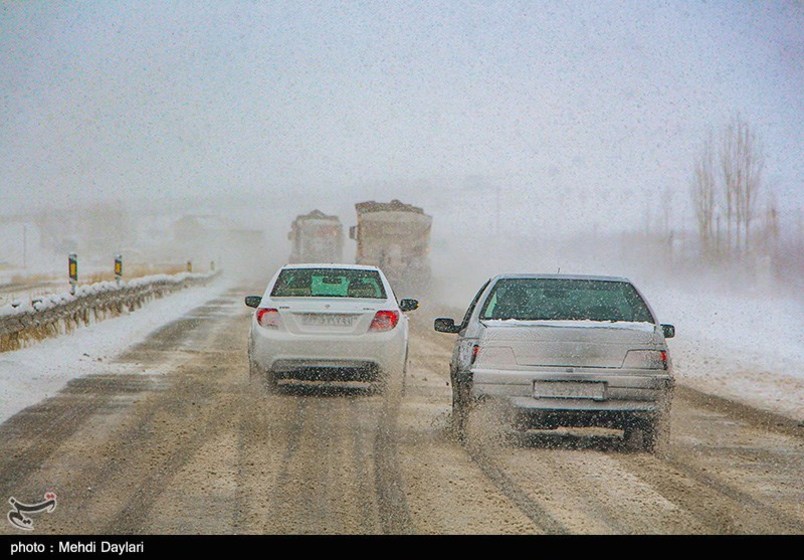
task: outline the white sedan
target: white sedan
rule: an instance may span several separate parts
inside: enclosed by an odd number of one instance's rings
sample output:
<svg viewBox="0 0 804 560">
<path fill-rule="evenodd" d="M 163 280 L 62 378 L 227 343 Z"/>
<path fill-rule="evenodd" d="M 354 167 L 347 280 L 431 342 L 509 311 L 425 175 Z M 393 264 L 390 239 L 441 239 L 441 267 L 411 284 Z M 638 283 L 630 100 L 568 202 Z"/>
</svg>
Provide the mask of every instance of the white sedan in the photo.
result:
<svg viewBox="0 0 804 560">
<path fill-rule="evenodd" d="M 418 301 L 411 299 L 397 300 L 385 275 L 377 267 L 340 264 L 295 264 L 282 267 L 271 280 L 263 296 L 246 296 L 245 304 L 256 309 L 252 319 L 249 340 L 250 375 L 252 379 L 264 379 L 267 389 L 274 390 L 280 380 L 353 381 L 374 383 L 381 390 L 392 373 L 404 373 L 408 344 L 408 320 L 404 312 L 418 308 Z"/>
</svg>

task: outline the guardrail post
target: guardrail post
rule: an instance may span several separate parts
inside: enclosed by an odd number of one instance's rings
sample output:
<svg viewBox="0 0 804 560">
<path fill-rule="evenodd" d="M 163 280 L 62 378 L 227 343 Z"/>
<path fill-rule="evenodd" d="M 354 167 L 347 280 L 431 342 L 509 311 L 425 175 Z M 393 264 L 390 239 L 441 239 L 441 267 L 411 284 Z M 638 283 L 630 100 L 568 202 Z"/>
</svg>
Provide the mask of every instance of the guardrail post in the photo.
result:
<svg viewBox="0 0 804 560">
<path fill-rule="evenodd" d="M 121 283 L 123 272 L 122 254 L 116 254 L 114 264 L 114 269 L 115 279 L 118 287 Z"/>
<path fill-rule="evenodd" d="M 72 295 L 75 295 L 77 283 L 78 283 L 78 274 L 77 253 L 70 253 L 68 257 L 68 269 L 71 289 L 70 291 Z"/>
</svg>

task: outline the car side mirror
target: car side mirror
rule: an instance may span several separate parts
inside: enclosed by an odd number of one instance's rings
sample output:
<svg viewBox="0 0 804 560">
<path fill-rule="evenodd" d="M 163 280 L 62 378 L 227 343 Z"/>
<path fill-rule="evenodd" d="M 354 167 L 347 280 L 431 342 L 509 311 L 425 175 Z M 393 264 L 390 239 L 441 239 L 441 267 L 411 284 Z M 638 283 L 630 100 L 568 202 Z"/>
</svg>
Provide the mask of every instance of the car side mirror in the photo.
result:
<svg viewBox="0 0 804 560">
<path fill-rule="evenodd" d="M 411 299 L 405 298 L 407 299 L 401 299 L 399 303 L 400 310 L 404 312 L 411 311 L 417 309 L 419 305 L 417 300 Z"/>
<path fill-rule="evenodd" d="M 434 331 L 439 332 L 451 334 L 455 334 L 459 333 L 461 329 L 461 325 L 456 325 L 453 319 L 449 318 L 437 318 L 434 322 Z"/>
<path fill-rule="evenodd" d="M 262 296 L 246 296 L 245 299 L 245 304 L 247 307 L 256 308 L 258 307 L 262 299 Z"/>
<path fill-rule="evenodd" d="M 675 335 L 675 328 L 673 325 L 669 324 L 663 324 L 661 325 L 664 337 L 665 338 L 673 338 Z"/>
</svg>

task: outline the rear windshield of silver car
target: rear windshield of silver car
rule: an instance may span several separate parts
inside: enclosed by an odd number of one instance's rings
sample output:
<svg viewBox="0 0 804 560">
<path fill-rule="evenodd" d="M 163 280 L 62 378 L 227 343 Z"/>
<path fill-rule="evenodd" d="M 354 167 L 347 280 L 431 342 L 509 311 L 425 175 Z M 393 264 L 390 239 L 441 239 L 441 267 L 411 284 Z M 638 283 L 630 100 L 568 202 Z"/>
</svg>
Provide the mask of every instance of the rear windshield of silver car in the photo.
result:
<svg viewBox="0 0 804 560">
<path fill-rule="evenodd" d="M 271 292 L 271 297 L 324 297 L 386 299 L 386 293 L 378 272 L 371 270 L 349 269 L 336 269 L 293 268 L 282 270 Z"/>
<path fill-rule="evenodd" d="M 654 319 L 646 304 L 634 287 L 629 282 L 574 279 L 508 278 L 499 280 L 494 286 L 481 311 L 480 318 L 484 320 L 574 320 L 643 322 L 654 323 Z"/>
</svg>

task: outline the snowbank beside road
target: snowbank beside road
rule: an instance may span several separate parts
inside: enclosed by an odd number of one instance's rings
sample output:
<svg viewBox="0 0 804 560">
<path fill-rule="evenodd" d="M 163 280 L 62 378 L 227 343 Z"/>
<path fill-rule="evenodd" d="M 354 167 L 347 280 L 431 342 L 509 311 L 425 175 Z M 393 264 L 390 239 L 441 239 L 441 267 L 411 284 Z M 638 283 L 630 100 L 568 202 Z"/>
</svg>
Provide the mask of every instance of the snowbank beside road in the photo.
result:
<svg viewBox="0 0 804 560">
<path fill-rule="evenodd" d="M 44 338 L 68 334 L 76 328 L 138 309 L 148 302 L 193 285 L 206 284 L 217 277 L 219 273 L 207 274 L 182 273 L 175 275 L 153 275 L 118 284 L 113 282 L 101 282 L 79 287 L 74 295 L 68 293 L 51 295 L 38 299 L 27 305 L 0 307 L 0 352 L 19 349 Z"/>
<path fill-rule="evenodd" d="M 804 421 L 804 301 L 788 295 L 778 295 L 747 289 L 737 291 L 702 285 L 696 288 L 680 286 L 661 286 L 657 285 L 640 286 L 661 322 L 675 324 L 677 337 L 668 341 L 678 381 L 696 389 Z"/>
<path fill-rule="evenodd" d="M 223 292 L 226 287 L 218 282 L 206 287 L 184 290 L 152 302 L 133 313 L 110 319 L 78 329 L 69 336 L 47 339 L 32 347 L 0 354 L 0 423 L 17 412 L 54 394 L 64 387 L 71 379 L 95 373 L 109 373 L 108 361 L 127 348 L 143 340 L 152 332 Z"/>
<path fill-rule="evenodd" d="M 206 274 L 185 272 L 173 275 L 159 274 L 136 278 L 119 284 L 113 281 L 104 281 L 91 284 L 77 286 L 74 296 L 70 291 L 36 298 L 32 301 L 23 301 L 0 306 L 0 318 L 42 311 L 72 302 L 84 297 L 112 292 L 119 292 L 127 289 L 144 287 L 157 284 L 178 284 L 190 280 L 202 280 L 210 276 Z"/>
</svg>

